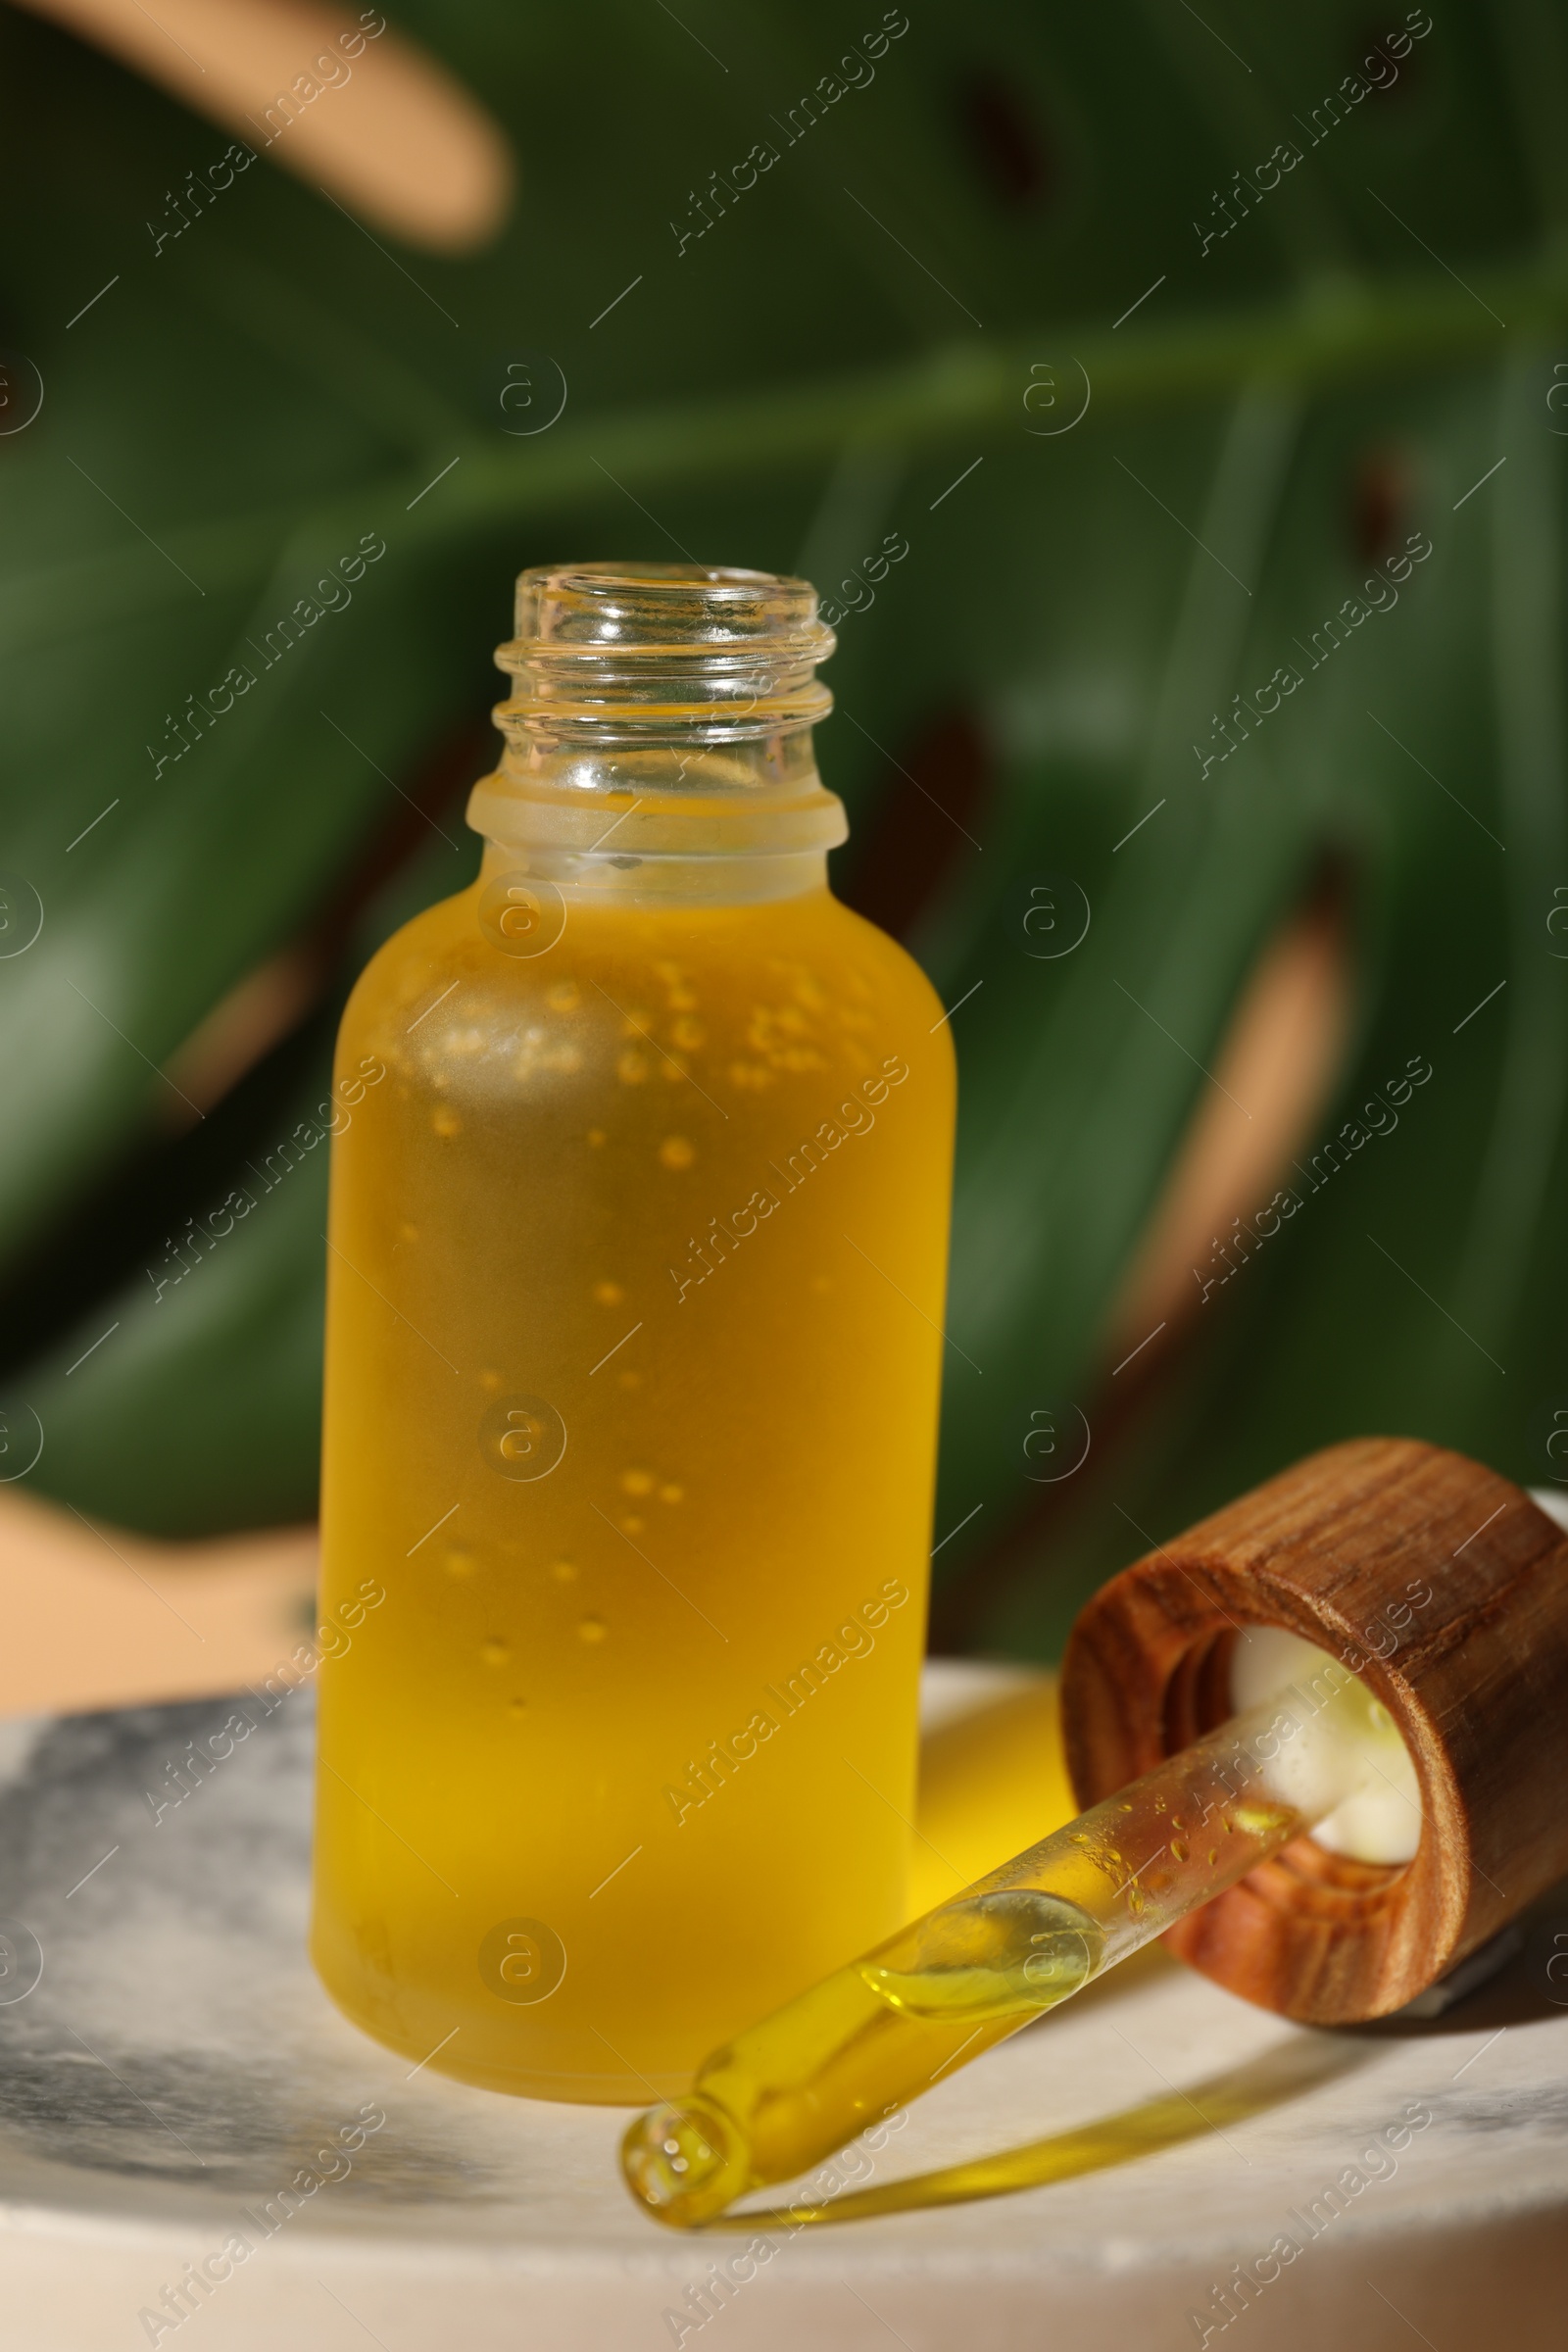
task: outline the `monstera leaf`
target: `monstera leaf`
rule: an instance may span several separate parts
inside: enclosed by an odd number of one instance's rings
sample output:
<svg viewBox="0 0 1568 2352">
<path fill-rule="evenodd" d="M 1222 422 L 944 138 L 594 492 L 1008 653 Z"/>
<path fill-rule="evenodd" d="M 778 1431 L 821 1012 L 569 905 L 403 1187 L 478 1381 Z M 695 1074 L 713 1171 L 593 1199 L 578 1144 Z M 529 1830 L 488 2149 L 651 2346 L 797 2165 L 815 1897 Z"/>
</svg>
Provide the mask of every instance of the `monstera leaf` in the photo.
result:
<svg viewBox="0 0 1568 2352">
<path fill-rule="evenodd" d="M 8 1429 L 44 1433 L 33 1481 L 84 1510 L 173 1533 L 305 1513 L 314 1501 L 324 1151 L 309 1145 L 342 991 L 390 922 L 469 877 L 453 746 L 477 773 L 488 670 L 516 568 L 567 553 L 697 554 L 812 575 L 842 615 L 821 761 L 856 826 L 838 885 L 904 934 L 954 1010 L 962 1090 L 937 1562 L 945 1639 L 1048 1652 L 1088 1586 L 1151 1539 L 1317 1442 L 1383 1428 L 1457 1443 L 1522 1477 L 1568 1475 L 1562 1197 L 1568 1033 L 1560 415 L 1553 403 L 1568 289 L 1559 138 L 1568 82 L 1561 21 L 1533 0 L 1387 14 L 1330 5 L 1260 21 L 1235 5 L 863 12 L 815 5 L 578 11 L 425 0 L 395 15 L 489 103 L 516 146 L 522 195 L 490 249 L 461 264 L 401 249 L 259 160 L 159 245 L 167 195 L 222 151 L 211 127 L 47 26 L 7 17 L 9 378 L 44 387 L 42 411 L 0 442 L 7 710 L 0 1242 L 8 1274 Z M 1329 894 L 1347 946 L 1349 1040 L 1311 1135 L 1194 1267 L 1191 1297 L 1144 1340 L 1117 1325 L 1128 1268 L 1195 1117 L 1214 1108 L 1237 1005 L 1280 926 Z M 295 1033 L 215 1101 L 181 1082 L 197 1041 L 305 941 L 318 986 Z"/>
</svg>

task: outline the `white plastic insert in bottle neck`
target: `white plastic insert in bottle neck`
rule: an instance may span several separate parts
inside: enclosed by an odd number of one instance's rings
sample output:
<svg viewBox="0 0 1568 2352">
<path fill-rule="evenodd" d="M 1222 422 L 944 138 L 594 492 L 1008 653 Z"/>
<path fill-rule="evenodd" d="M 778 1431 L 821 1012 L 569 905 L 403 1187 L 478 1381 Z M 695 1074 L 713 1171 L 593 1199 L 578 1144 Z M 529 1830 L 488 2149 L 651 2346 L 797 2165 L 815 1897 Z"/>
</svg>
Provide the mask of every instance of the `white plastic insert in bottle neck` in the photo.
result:
<svg viewBox="0 0 1568 2352">
<path fill-rule="evenodd" d="M 1310 1834 L 1329 1851 L 1364 1862 L 1397 1866 L 1416 1854 L 1422 1828 L 1421 1792 L 1412 1760 L 1393 1717 L 1363 1682 L 1319 1647 L 1283 1629 L 1259 1626 L 1240 1634 L 1231 1666 L 1231 1702 L 1239 1715 L 1288 1692 L 1325 1693 L 1269 1764 L 1267 1777 L 1278 1794 L 1309 1816 L 1318 1810 L 1321 1789 L 1360 1783 Z"/>
</svg>

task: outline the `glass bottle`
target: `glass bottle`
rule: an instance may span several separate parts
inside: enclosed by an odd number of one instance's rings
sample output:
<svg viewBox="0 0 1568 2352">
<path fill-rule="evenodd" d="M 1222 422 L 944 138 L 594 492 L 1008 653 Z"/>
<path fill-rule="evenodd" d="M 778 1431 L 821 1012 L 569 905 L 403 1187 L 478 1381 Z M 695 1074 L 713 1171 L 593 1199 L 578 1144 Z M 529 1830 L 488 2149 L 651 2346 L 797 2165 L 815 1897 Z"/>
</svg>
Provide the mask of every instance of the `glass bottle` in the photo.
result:
<svg viewBox="0 0 1568 2352">
<path fill-rule="evenodd" d="M 679 2093 L 713 2043 L 899 1927 L 905 1918 L 936 1438 L 954 1109 L 953 1050 L 939 1000 L 904 951 L 830 895 L 825 857 L 848 828 L 815 770 L 810 729 L 832 706 L 813 669 L 835 645 L 807 582 L 743 570 L 633 564 L 530 569 L 519 577 L 501 765 L 473 789 L 468 819 L 486 842 L 477 884 L 416 917 L 368 965 L 341 1024 L 330 1217 L 322 1529 L 322 1621 L 344 1630 L 321 1668 L 313 1958 L 333 1999 L 367 2032 L 445 2074 L 530 2096 L 624 2102 Z"/>
</svg>

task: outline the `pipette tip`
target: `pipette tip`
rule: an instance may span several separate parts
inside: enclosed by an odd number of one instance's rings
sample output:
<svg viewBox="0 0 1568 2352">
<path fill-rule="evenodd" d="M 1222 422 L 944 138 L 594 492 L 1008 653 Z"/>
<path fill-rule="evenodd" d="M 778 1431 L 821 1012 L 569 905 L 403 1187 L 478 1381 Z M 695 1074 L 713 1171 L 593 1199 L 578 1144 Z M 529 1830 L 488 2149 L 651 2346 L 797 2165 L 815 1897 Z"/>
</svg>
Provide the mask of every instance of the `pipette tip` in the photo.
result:
<svg viewBox="0 0 1568 2352">
<path fill-rule="evenodd" d="M 738 2128 L 716 2103 L 697 2095 L 677 2104 L 663 2104 L 642 2115 L 628 2129 L 621 2143 L 622 2174 L 633 2196 L 652 2217 L 672 2228 L 695 2227 L 722 2212 L 749 2184 L 749 2150 Z"/>
</svg>

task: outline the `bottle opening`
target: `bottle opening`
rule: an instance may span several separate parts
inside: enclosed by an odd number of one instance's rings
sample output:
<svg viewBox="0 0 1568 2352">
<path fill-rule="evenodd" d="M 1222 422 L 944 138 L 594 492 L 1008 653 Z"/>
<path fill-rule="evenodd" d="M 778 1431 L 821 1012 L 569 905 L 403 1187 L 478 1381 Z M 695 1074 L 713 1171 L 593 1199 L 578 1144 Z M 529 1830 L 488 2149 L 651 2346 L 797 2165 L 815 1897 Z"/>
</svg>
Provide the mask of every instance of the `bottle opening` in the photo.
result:
<svg viewBox="0 0 1568 2352">
<path fill-rule="evenodd" d="M 497 650 L 497 663 L 514 681 L 512 695 L 495 710 L 496 722 L 515 751 L 680 740 L 695 745 L 745 742 L 797 733 L 826 716 L 833 698 L 813 673 L 835 649 L 834 633 L 818 616 L 816 590 L 806 580 L 732 567 L 625 562 L 531 567 L 517 579 L 514 637 Z"/>
</svg>

